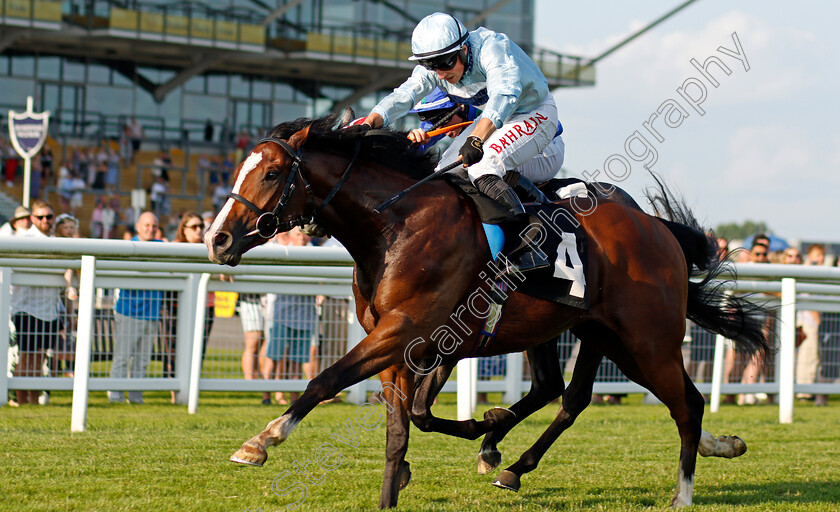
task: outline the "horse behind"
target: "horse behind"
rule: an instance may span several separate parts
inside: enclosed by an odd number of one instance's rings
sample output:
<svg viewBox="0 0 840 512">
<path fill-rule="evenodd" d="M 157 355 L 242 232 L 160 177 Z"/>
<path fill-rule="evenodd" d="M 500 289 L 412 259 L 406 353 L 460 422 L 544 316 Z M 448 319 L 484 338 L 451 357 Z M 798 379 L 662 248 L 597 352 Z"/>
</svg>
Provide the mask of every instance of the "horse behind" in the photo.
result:
<svg viewBox="0 0 840 512">
<path fill-rule="evenodd" d="M 502 459 L 495 446 L 516 423 L 562 394 L 560 412 L 538 441 L 492 482 L 499 487 L 518 490 L 521 475 L 534 469 L 548 448 L 587 406 L 600 359 L 605 356 L 613 360 L 627 377 L 652 391 L 668 408 L 681 438 L 677 486 L 671 505 L 691 505 L 697 453 L 733 457 L 747 450 L 738 437 L 715 437 L 702 430 L 703 399 L 684 370 L 681 349 L 687 316 L 703 327 L 734 340 L 743 350 L 769 351 L 756 305 L 728 295 L 715 281 L 727 267 L 717 259 L 716 244 L 704 234 L 687 208 L 671 199 L 663 186 L 653 200 L 669 221 L 594 195 L 592 208 L 574 214 L 587 235 L 589 309 L 578 309 L 510 291 L 495 338 L 483 356 L 527 350 L 533 365 L 534 384 L 528 394 L 510 408 L 489 410 L 483 421 L 455 421 L 435 418 L 428 409 L 455 362 L 470 355 L 483 318 L 468 313 L 470 297 L 478 290 L 489 293 L 489 250 L 474 203 L 441 179 L 428 182 L 380 214 L 374 207 L 431 173 L 435 161 L 415 152 L 403 137 L 379 137 L 335 129 L 335 117 L 280 124 L 255 146 L 238 168 L 231 194 L 205 237 L 211 261 L 236 266 L 244 252 L 266 241 L 275 230 L 315 221 L 347 247 L 355 262 L 353 288 L 359 321 L 368 334 L 356 347 L 310 382 L 302 396 L 231 457 L 231 461 L 262 466 L 269 446 L 280 444 L 318 403 L 377 373 L 383 381 L 389 411 L 385 474 L 379 506 L 396 507 L 398 494 L 411 477 L 406 455 L 410 421 L 421 429 L 469 438 L 486 434 L 479 457 L 479 472 L 491 471 Z M 572 379 L 567 388 L 549 340 L 569 329 L 582 341 Z"/>
</svg>

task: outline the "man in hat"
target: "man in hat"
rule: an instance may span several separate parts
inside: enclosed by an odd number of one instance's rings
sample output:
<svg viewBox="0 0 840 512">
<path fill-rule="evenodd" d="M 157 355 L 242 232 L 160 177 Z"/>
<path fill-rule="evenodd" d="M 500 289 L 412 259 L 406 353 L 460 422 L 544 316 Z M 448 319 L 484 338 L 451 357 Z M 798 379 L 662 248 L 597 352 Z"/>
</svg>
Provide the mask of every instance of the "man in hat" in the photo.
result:
<svg viewBox="0 0 840 512">
<path fill-rule="evenodd" d="M 27 230 L 31 227 L 30 211 L 25 206 L 18 206 L 15 210 L 13 217 L 6 223 L 0 226 L 0 236 L 11 236 Z"/>
</svg>

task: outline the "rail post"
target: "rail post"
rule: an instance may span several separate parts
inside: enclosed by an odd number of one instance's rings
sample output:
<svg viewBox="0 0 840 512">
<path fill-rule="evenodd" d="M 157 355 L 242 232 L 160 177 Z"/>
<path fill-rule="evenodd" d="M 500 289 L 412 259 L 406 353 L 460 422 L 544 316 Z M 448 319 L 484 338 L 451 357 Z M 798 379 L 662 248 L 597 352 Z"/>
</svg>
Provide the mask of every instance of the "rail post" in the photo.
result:
<svg viewBox="0 0 840 512">
<path fill-rule="evenodd" d="M 82 432 L 86 430 L 86 422 L 88 402 L 91 347 L 95 301 L 95 289 L 94 285 L 96 260 L 94 256 L 83 255 L 81 263 L 78 319 L 76 345 L 71 423 L 71 432 Z"/>
<path fill-rule="evenodd" d="M 778 362 L 780 366 L 779 373 L 779 422 L 784 424 L 793 423 L 795 351 L 796 331 L 796 280 L 792 278 L 782 278 L 781 318 L 782 327 Z"/>
</svg>

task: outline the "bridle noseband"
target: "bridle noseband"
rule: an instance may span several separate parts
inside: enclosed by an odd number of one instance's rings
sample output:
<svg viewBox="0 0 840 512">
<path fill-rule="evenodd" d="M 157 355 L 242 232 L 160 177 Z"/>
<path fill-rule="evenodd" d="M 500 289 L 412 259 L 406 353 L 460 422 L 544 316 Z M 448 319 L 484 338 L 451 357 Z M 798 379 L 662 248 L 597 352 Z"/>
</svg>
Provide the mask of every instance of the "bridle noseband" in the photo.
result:
<svg viewBox="0 0 840 512">
<path fill-rule="evenodd" d="M 292 148 L 286 141 L 273 137 L 266 137 L 259 140 L 255 147 L 265 142 L 272 142 L 284 149 L 292 161 L 291 169 L 285 183 L 283 191 L 279 200 L 273 211 L 264 210 L 242 196 L 232 192 L 225 196 L 241 203 L 258 215 L 256 223 L 256 229 L 250 232 L 246 236 L 257 234 L 264 238 L 270 239 L 281 231 L 287 231 L 296 226 L 302 226 L 312 223 L 317 215 L 325 208 L 348 178 L 351 169 L 359 153 L 361 145 L 361 140 L 357 138 L 354 154 L 348 166 L 339 180 L 320 206 L 315 206 L 315 200 L 311 186 L 301 171 L 302 162 L 299 150 Z M 304 213 L 296 218 L 281 223 L 281 216 L 296 187 L 295 183 L 296 177 L 302 181 L 307 194 L 307 201 L 304 212 L 309 208 L 310 214 Z"/>
</svg>

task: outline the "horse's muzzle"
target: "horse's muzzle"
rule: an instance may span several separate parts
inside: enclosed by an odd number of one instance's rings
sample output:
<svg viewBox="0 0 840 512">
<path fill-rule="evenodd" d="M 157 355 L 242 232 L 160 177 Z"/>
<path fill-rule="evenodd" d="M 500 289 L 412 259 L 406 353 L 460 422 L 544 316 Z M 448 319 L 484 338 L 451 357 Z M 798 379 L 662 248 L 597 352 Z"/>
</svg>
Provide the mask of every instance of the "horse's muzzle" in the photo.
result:
<svg viewBox="0 0 840 512">
<path fill-rule="evenodd" d="M 208 258 L 215 263 L 228 265 L 232 267 L 238 265 L 242 255 L 235 251 L 230 251 L 234 239 L 232 235 L 225 231 L 218 231 L 205 237 L 205 244 L 208 248 Z"/>
</svg>

